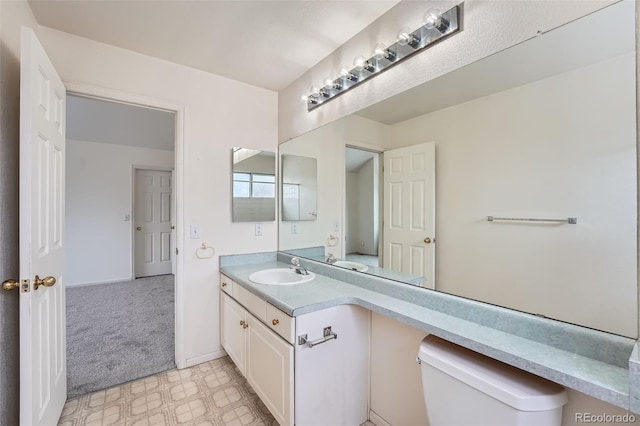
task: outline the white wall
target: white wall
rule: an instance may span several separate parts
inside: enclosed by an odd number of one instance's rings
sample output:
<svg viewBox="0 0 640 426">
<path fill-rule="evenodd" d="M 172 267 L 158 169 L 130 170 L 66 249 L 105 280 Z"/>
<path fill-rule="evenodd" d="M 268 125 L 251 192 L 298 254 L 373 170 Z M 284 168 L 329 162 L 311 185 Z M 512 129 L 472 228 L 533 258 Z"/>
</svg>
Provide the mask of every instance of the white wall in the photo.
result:
<svg viewBox="0 0 640 426">
<path fill-rule="evenodd" d="M 19 129 L 20 45 L 20 30 L 22 25 L 37 30 L 37 24 L 29 6 L 25 0 L 16 1 L 0 1 L 0 202 L 2 206 L 0 210 L 0 279 L 19 279 L 18 230 Z M 19 424 L 19 305 L 17 290 L 12 292 L 0 291 L 0 381 L 2 388 L 0 395 L 0 419 L 7 424 Z"/>
<path fill-rule="evenodd" d="M 185 240 L 176 242 L 184 265 L 182 287 L 178 292 L 178 309 L 184 312 L 183 341 L 177 341 L 178 347 L 183 346 L 185 351 L 178 360 L 193 364 L 222 354 L 219 333 L 219 255 L 224 254 L 269 251 L 277 249 L 277 234 L 276 223 L 263 223 L 263 236 L 255 236 L 254 227 L 252 223 L 232 223 L 231 218 L 231 162 L 229 156 L 233 145 L 274 152 L 277 145 L 277 128 L 276 93 L 165 61 L 42 27 L 39 36 L 45 49 L 64 81 L 88 84 L 159 100 L 184 107 L 184 127 L 182 135 L 185 141 L 183 165 L 184 181 L 175 183 L 184 190 L 184 216 L 179 224 Z M 196 259 L 195 250 L 203 241 L 215 248 L 215 257 L 206 260 Z M 189 224 L 199 224 L 202 237 L 198 240 L 188 239 Z"/>
<path fill-rule="evenodd" d="M 128 213 L 133 220 L 132 189 L 133 166 L 140 168 L 160 167 L 170 169 L 174 168 L 174 151 L 152 149 L 74 140 L 67 140 L 66 169 L 66 228 L 67 250 L 66 285 L 71 286 L 94 283 L 128 280 L 133 278 L 132 257 L 132 221 L 125 221 L 124 217 Z"/>
<path fill-rule="evenodd" d="M 392 126 L 392 140 L 395 147 L 407 146 L 426 139 L 436 141 L 436 281 L 438 290 L 635 338 L 637 334 L 637 319 L 636 176 L 635 92 L 628 89 L 635 84 L 635 58 L 631 54 L 448 108 Z M 488 223 L 484 219 L 487 215 L 513 217 L 578 217 L 578 225 L 522 225 Z"/>
</svg>

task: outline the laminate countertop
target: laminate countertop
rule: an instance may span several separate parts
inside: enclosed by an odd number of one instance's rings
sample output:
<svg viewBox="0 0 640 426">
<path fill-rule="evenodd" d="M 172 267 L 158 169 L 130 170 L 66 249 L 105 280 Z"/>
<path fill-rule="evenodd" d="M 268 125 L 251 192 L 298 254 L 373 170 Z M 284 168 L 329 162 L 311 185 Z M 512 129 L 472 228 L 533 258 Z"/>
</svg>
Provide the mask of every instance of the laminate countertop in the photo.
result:
<svg viewBox="0 0 640 426">
<path fill-rule="evenodd" d="M 612 404 L 637 413 L 640 405 L 633 402 L 640 380 L 640 358 L 634 350 L 636 340 L 451 295 L 424 289 L 317 262 L 301 259 L 301 264 L 317 276 L 308 283 L 289 285 L 264 285 L 251 282 L 248 278 L 251 273 L 266 269 L 290 267 L 291 255 L 273 252 L 248 255 L 221 256 L 221 272 L 238 284 L 291 316 L 298 316 L 343 304 L 357 305 L 488 356 Z"/>
</svg>

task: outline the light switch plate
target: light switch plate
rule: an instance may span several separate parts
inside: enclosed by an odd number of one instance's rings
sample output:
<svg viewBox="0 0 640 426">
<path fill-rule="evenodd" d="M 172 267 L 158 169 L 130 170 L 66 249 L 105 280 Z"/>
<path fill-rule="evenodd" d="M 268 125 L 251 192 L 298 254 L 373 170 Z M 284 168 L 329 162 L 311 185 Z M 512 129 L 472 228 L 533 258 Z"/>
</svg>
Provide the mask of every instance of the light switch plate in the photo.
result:
<svg viewBox="0 0 640 426">
<path fill-rule="evenodd" d="M 298 224 L 296 222 L 292 222 L 291 225 L 291 234 L 298 234 Z"/>
<path fill-rule="evenodd" d="M 200 237 L 200 227 L 196 225 L 191 225 L 190 228 L 190 235 L 191 239 L 199 239 Z"/>
</svg>

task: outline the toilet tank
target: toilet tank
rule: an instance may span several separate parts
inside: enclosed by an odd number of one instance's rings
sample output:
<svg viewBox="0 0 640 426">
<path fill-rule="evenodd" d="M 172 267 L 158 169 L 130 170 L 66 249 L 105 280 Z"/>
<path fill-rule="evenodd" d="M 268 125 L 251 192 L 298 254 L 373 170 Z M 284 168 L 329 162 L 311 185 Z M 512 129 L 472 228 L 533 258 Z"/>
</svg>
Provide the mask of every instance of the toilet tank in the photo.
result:
<svg viewBox="0 0 640 426">
<path fill-rule="evenodd" d="M 562 407 L 567 401 L 566 391 L 560 385 L 441 339 L 430 334 L 422 342 L 419 351 L 419 356 L 425 400 L 430 426 L 482 426 L 557 426 L 561 426 Z"/>
</svg>

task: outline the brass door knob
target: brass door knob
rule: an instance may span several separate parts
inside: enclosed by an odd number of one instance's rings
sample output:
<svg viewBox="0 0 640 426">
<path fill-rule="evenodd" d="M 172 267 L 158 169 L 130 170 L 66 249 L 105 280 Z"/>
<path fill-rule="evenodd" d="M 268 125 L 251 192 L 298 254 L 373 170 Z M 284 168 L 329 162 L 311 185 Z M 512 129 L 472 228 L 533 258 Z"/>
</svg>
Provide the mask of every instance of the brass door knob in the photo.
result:
<svg viewBox="0 0 640 426">
<path fill-rule="evenodd" d="M 43 278 L 45 279 L 40 279 L 38 275 L 36 275 L 34 279 L 34 290 L 37 290 L 40 286 L 51 287 L 56 283 L 56 279 L 54 277 L 50 276 Z"/>
<path fill-rule="evenodd" d="M 143 229 L 139 226 L 137 227 L 136 228 L 137 231 L 141 231 Z"/>
<path fill-rule="evenodd" d="M 430 237 L 426 237 L 424 240 L 424 243 L 429 244 L 433 241 L 431 239 Z"/>
<path fill-rule="evenodd" d="M 279 320 L 277 319 L 273 319 L 272 322 L 273 326 L 277 326 L 279 324 Z"/>
<path fill-rule="evenodd" d="M 10 291 L 15 289 L 19 287 L 19 282 L 16 280 L 11 279 L 4 281 L 2 284 L 2 289 L 6 291 Z"/>
</svg>

